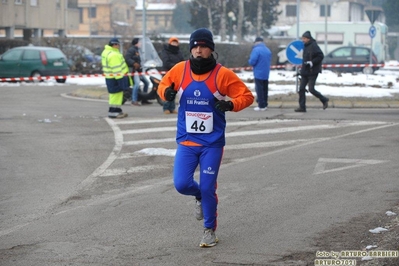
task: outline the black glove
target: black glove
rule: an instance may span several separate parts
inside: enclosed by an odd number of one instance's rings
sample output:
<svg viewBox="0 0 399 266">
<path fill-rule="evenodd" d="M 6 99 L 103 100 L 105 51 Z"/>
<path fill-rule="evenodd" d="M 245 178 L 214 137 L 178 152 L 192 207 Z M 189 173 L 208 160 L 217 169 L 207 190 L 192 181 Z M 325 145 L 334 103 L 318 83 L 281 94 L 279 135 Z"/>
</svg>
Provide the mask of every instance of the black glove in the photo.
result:
<svg viewBox="0 0 399 266">
<path fill-rule="evenodd" d="M 216 102 L 215 107 L 218 110 L 224 112 L 228 111 L 232 111 L 234 107 L 232 102 L 230 101 L 220 100 Z"/>
<path fill-rule="evenodd" d="M 172 83 L 172 85 L 165 90 L 164 96 L 167 101 L 173 101 L 175 98 L 177 93 L 174 89 L 174 83 Z"/>
</svg>

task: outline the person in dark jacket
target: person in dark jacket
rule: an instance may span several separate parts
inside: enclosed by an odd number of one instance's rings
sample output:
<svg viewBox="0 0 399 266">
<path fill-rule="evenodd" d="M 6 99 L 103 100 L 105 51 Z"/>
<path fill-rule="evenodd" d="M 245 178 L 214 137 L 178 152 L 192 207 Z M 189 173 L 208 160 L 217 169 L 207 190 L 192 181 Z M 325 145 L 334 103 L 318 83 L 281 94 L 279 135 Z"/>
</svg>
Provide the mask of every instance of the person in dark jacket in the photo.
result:
<svg viewBox="0 0 399 266">
<path fill-rule="evenodd" d="M 132 45 L 127 51 L 125 55 L 125 60 L 128 66 L 131 74 L 133 72 L 134 82 L 132 92 L 132 105 L 140 106 L 139 99 L 140 98 L 139 91 L 140 85 L 140 81 L 143 81 L 144 85 L 143 92 L 147 93 L 149 85 L 149 81 L 147 80 L 145 76 L 139 74 L 142 70 L 140 53 L 140 49 L 141 43 L 139 38 L 134 38 L 132 41 Z M 152 103 L 143 98 L 142 104 Z"/>
<path fill-rule="evenodd" d="M 168 42 L 168 45 L 165 45 L 163 50 L 161 52 L 160 56 L 163 63 L 163 70 L 165 71 L 169 71 L 173 66 L 179 62 L 184 61 L 184 58 L 179 48 L 179 42 L 178 38 L 174 37 L 171 37 Z M 175 101 L 165 101 L 165 102 L 163 106 L 163 112 L 166 114 L 177 114 L 177 111 L 175 109 Z"/>
<path fill-rule="evenodd" d="M 329 99 L 316 90 L 315 89 L 315 85 L 318 75 L 322 70 L 322 62 L 324 55 L 317 43 L 312 37 L 310 32 L 306 31 L 302 36 L 302 40 L 304 43 L 303 58 L 302 67 L 300 72 L 301 76 L 301 80 L 299 90 L 299 108 L 295 109 L 296 112 L 306 112 L 306 86 L 308 85 L 309 92 L 311 93 L 321 101 L 323 105 L 323 109 L 327 109 Z"/>
</svg>

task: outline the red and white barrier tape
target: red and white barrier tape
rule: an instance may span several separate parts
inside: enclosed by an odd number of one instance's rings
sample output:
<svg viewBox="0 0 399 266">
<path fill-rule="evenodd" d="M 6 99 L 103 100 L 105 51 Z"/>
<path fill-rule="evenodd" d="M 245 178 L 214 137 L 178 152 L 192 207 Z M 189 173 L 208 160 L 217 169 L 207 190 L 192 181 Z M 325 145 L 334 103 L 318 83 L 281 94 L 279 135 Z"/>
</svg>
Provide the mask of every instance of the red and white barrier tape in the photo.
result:
<svg viewBox="0 0 399 266">
<path fill-rule="evenodd" d="M 17 81 L 37 81 L 55 79 L 79 78 L 103 77 L 106 75 L 100 74 L 78 74 L 80 75 L 57 76 L 49 76 L 27 77 L 4 78 L 0 78 L 0 82 Z M 346 68 L 353 67 L 384 67 L 384 64 L 326 64 L 321 66 L 324 68 L 341 68 L 348 67 Z M 230 68 L 231 70 L 236 71 L 245 70 L 250 71 L 254 68 L 250 67 L 240 67 L 236 68 Z M 286 68 L 286 65 L 273 65 L 270 69 L 275 69 Z M 148 74 L 152 74 L 149 72 L 140 72 L 139 75 Z M 159 74 L 165 74 L 167 71 L 160 71 Z M 125 75 L 128 76 L 133 76 L 132 72 Z M 120 76 L 119 74 L 115 76 Z M 296 65 L 291 65 L 294 66 Z"/>
</svg>

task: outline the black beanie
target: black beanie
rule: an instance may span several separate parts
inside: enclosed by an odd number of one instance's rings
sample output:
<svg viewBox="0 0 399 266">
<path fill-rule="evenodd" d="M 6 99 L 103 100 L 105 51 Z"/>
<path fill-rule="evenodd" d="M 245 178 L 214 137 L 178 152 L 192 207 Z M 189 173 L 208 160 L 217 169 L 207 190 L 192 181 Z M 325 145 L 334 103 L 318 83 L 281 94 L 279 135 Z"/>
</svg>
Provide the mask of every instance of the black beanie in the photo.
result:
<svg viewBox="0 0 399 266">
<path fill-rule="evenodd" d="M 190 52 L 194 47 L 199 46 L 205 46 L 209 48 L 213 51 L 214 51 L 214 47 L 215 45 L 213 41 L 213 36 L 211 32 L 207 29 L 205 28 L 201 28 L 196 30 L 191 34 L 190 38 L 190 42 L 189 46 Z"/>
<path fill-rule="evenodd" d="M 312 37 L 310 31 L 305 31 L 307 32 L 303 33 L 302 37 L 309 38 L 307 39 L 312 39 Z"/>
<path fill-rule="evenodd" d="M 139 42 L 139 38 L 134 38 L 132 41 L 132 45 L 134 45 L 138 43 Z"/>
</svg>

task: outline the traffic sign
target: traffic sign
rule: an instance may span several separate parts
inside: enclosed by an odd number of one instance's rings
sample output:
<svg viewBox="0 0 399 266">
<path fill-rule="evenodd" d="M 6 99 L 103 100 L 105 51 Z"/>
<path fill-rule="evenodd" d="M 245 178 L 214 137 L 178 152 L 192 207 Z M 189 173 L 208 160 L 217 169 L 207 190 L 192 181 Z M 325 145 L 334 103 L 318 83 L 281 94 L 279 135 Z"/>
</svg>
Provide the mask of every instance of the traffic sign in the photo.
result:
<svg viewBox="0 0 399 266">
<path fill-rule="evenodd" d="M 376 27 L 373 25 L 372 25 L 369 30 L 369 35 L 372 39 L 373 38 L 376 36 Z"/>
<path fill-rule="evenodd" d="M 288 60 L 291 64 L 297 65 L 301 65 L 303 60 L 303 53 L 304 45 L 302 41 L 298 40 L 297 40 L 288 44 L 287 48 L 286 49 L 286 56 Z"/>
</svg>

